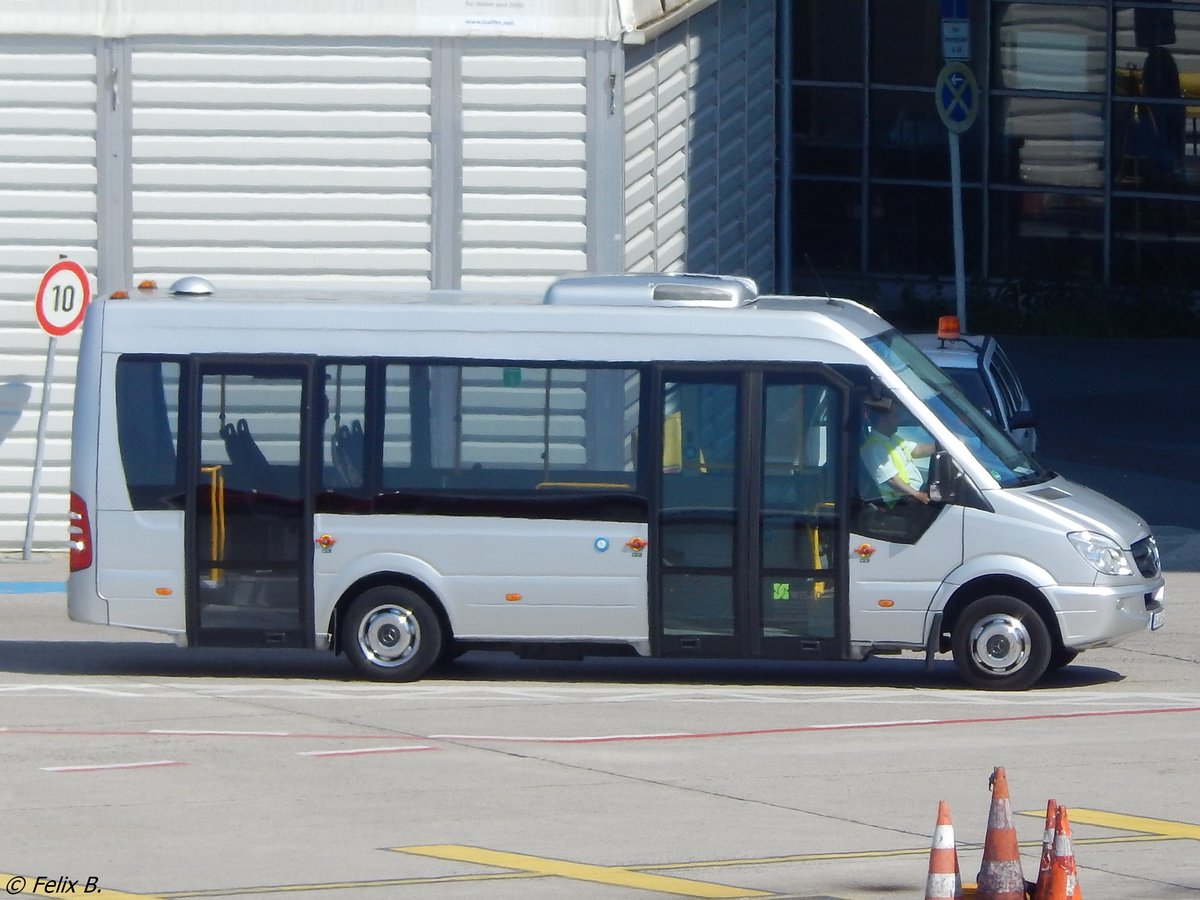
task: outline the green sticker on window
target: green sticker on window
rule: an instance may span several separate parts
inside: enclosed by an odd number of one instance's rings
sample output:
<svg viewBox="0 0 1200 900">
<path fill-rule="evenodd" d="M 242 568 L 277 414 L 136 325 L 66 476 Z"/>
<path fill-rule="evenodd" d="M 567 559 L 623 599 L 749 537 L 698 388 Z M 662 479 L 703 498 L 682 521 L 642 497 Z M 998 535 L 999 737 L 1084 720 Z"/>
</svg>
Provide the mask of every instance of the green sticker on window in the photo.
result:
<svg viewBox="0 0 1200 900">
<path fill-rule="evenodd" d="M 773 584 L 773 594 L 772 599 L 777 601 L 784 600 L 790 600 L 790 582 L 777 582 Z"/>
<path fill-rule="evenodd" d="M 522 370 L 519 368 L 505 368 L 503 371 L 503 384 L 508 387 L 517 387 L 521 385 L 522 379 Z"/>
</svg>

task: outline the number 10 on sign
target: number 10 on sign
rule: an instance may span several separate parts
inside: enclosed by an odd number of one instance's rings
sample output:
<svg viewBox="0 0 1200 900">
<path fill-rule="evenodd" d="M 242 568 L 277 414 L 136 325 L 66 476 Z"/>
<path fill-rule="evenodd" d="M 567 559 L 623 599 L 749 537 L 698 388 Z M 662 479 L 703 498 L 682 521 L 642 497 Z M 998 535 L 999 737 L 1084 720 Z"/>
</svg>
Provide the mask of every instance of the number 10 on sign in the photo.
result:
<svg viewBox="0 0 1200 900">
<path fill-rule="evenodd" d="M 53 337 L 63 336 L 76 328 L 82 321 L 90 296 L 88 276 L 79 264 L 70 260 L 61 260 L 46 271 L 39 286 L 35 302 L 36 315 L 41 328 Z"/>
</svg>

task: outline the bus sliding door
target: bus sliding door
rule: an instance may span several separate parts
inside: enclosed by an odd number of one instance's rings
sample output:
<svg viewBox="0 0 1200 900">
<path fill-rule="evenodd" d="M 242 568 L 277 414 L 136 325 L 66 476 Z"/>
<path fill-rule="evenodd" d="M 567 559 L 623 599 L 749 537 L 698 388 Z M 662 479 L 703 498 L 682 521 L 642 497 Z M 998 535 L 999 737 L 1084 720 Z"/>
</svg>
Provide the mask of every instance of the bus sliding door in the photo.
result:
<svg viewBox="0 0 1200 900">
<path fill-rule="evenodd" d="M 663 371 L 657 387 L 662 426 L 662 467 L 657 495 L 657 531 L 652 543 L 655 565 L 653 629 L 661 655 L 837 658 L 844 654 L 846 642 L 844 523 L 841 514 L 847 494 L 843 445 L 847 388 L 829 371 L 815 367 L 811 370 L 749 371 L 686 369 Z"/>
<path fill-rule="evenodd" d="M 311 646 L 313 630 L 311 619 L 311 427 L 308 415 L 312 366 L 306 361 L 287 360 L 258 363 L 232 359 L 194 361 L 191 383 L 196 386 L 188 499 L 189 566 L 188 619 L 189 644 L 204 646 Z"/>
</svg>

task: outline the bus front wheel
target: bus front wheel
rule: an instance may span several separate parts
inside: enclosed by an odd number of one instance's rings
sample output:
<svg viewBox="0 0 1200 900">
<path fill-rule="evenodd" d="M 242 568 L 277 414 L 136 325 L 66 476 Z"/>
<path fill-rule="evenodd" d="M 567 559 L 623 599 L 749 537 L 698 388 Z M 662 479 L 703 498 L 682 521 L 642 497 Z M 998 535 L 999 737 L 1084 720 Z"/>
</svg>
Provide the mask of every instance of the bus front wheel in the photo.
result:
<svg viewBox="0 0 1200 900">
<path fill-rule="evenodd" d="M 367 590 L 352 602 L 346 612 L 340 631 L 341 647 L 357 670 L 368 678 L 391 681 L 412 681 L 421 677 L 437 660 L 442 650 L 443 638 L 440 620 L 428 602 L 418 594 L 405 588 L 394 586 L 381 586 Z"/>
<path fill-rule="evenodd" d="M 953 658 L 961 676 L 974 688 L 997 690 L 1023 690 L 1032 686 L 1046 671 L 1050 663 L 1052 638 L 1042 617 L 1025 601 L 1006 595 L 988 595 L 973 601 L 959 616 L 952 635 Z"/>
</svg>

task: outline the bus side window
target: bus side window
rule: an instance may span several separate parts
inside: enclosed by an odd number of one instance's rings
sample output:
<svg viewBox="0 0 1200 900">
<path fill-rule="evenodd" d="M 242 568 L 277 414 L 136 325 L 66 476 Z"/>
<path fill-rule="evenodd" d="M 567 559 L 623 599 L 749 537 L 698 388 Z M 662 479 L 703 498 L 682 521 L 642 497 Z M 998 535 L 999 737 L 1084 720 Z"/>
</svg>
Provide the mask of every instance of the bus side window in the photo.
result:
<svg viewBox="0 0 1200 900">
<path fill-rule="evenodd" d="M 220 428 L 220 435 L 224 442 L 227 454 L 232 464 L 245 472 L 247 476 L 257 482 L 261 482 L 270 467 L 269 463 L 252 435 L 248 421 L 241 417 L 235 424 L 227 423 Z"/>
<path fill-rule="evenodd" d="M 327 490 L 359 489 L 365 485 L 366 457 L 366 443 L 363 423 L 365 419 L 367 370 L 365 364 L 330 363 L 325 366 L 323 403 L 324 435 L 323 448 L 326 455 L 322 469 L 323 487 Z"/>
<path fill-rule="evenodd" d="M 182 503 L 183 488 L 178 449 L 180 363 L 174 360 L 127 357 L 118 360 L 116 371 L 116 413 L 118 438 L 127 489 L 133 509 L 161 509 L 177 507 Z"/>
<path fill-rule="evenodd" d="M 351 487 L 361 487 L 363 483 L 362 469 L 365 445 L 363 428 L 360 420 L 354 419 L 349 426 L 340 425 L 332 437 L 332 461 L 342 486 Z"/>
</svg>

